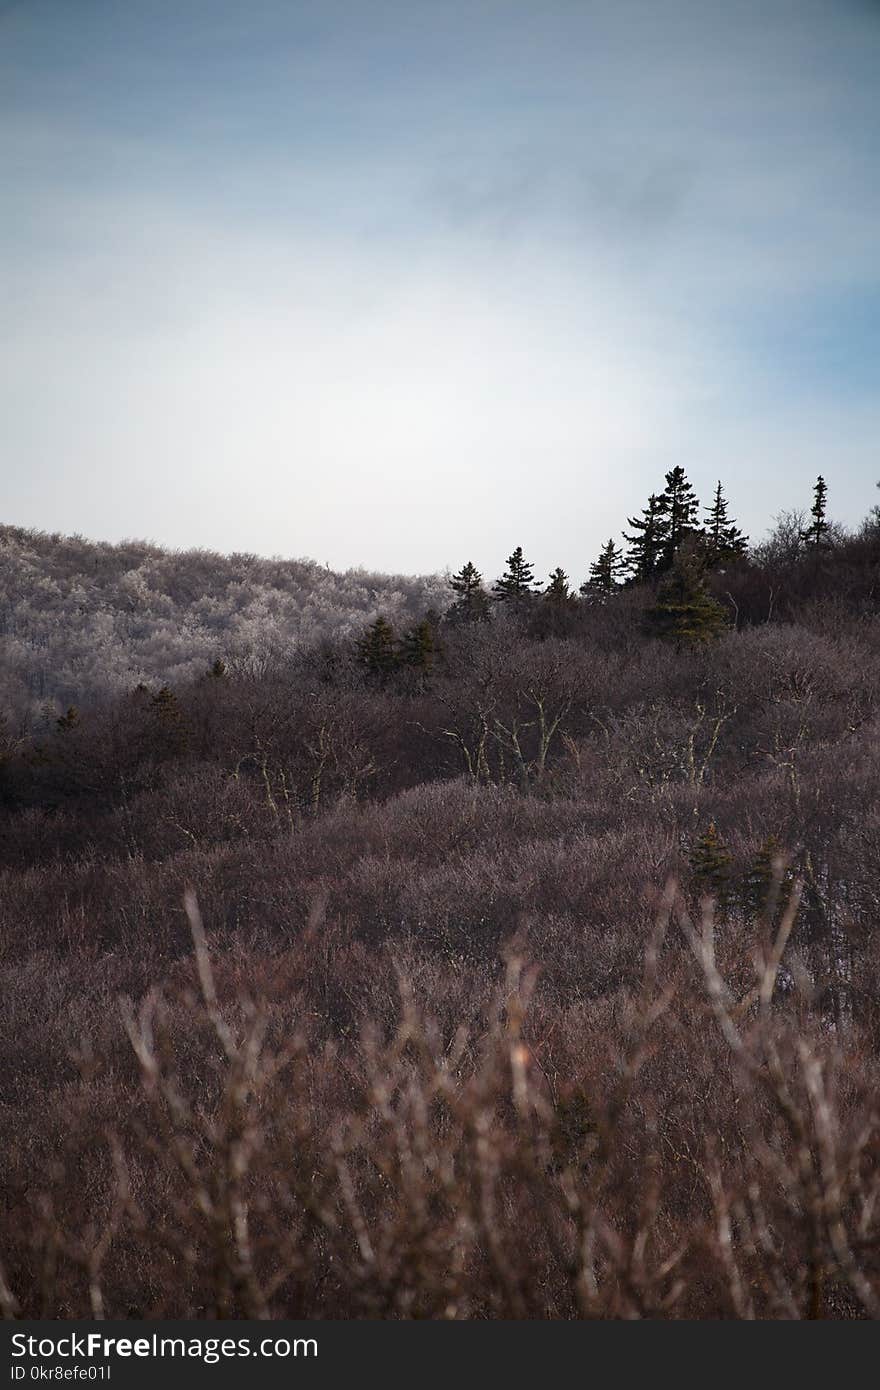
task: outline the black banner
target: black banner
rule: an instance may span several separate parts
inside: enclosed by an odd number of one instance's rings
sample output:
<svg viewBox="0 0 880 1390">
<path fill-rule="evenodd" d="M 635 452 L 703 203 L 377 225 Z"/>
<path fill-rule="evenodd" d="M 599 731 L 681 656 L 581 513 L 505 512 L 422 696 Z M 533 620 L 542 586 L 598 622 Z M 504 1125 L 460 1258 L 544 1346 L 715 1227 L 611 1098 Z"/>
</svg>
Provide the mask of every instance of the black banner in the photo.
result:
<svg viewBox="0 0 880 1390">
<path fill-rule="evenodd" d="M 791 1373 L 801 1357 L 812 1373 L 821 1372 L 825 1354 L 829 1370 L 848 1349 L 868 1354 L 873 1324 L 831 1323 L 800 1325 L 788 1323 L 584 1322 L 335 1322 L 91 1322 L 23 1322 L 2 1323 L 1 1381 L 10 1387 L 58 1384 L 112 1386 L 116 1390 L 138 1390 L 142 1387 L 203 1387 L 235 1384 L 262 1387 L 340 1383 L 340 1376 L 381 1377 L 430 1375 L 535 1377 L 539 1381 L 572 1376 L 597 1384 L 629 1374 L 653 1375 L 675 1367 L 676 1380 L 712 1376 L 721 1369 L 746 1372 L 757 1352 L 784 1352 Z"/>
</svg>

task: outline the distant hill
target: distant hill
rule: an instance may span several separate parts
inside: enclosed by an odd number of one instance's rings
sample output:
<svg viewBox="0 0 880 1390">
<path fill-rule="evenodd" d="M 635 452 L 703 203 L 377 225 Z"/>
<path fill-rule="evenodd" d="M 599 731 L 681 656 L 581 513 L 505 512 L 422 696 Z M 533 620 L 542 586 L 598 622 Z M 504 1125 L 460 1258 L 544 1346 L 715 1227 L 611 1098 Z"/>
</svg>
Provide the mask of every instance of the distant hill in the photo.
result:
<svg viewBox="0 0 880 1390">
<path fill-rule="evenodd" d="M 111 544 L 0 525 L 0 706 L 17 719 L 57 710 L 84 698 L 113 693 L 142 681 L 183 681 L 199 674 L 218 656 L 226 660 L 309 645 L 326 637 L 354 636 L 380 611 L 395 623 L 421 614 L 430 606 L 445 606 L 451 597 L 447 581 L 441 576 L 418 577 L 374 574 L 358 568 L 337 574 L 310 560 L 264 559 L 251 554 L 223 555 L 205 550 L 171 551 L 138 540 Z"/>
</svg>

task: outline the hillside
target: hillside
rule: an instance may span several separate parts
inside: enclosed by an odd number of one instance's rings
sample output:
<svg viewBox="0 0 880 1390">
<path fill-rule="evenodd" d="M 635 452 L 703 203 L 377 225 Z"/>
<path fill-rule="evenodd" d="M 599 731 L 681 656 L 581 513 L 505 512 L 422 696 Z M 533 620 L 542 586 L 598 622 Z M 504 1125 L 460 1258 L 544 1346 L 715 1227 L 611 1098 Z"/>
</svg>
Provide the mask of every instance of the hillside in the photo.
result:
<svg viewBox="0 0 880 1390">
<path fill-rule="evenodd" d="M 880 587 L 880 540 L 873 520 L 859 533 L 794 543 L 784 523 L 762 547 L 698 572 L 703 542 L 693 534 L 653 580 L 571 594 L 561 579 L 538 595 L 517 551 L 492 602 L 466 565 L 445 600 L 442 582 L 325 576 L 315 566 L 112 547 L 4 531 L 12 697 L 40 670 L 47 684 L 29 695 L 78 707 L 20 729 L 8 709 L 0 761 L 0 964 L 5 1002 L 0 1025 L 0 1247 L 8 1307 L 67 1318 L 99 1305 L 111 1316 L 860 1317 L 880 1311 L 880 935 Z M 252 658 L 212 665 L 239 642 Z"/>
<path fill-rule="evenodd" d="M 4 640 L 0 671 L 0 703 L 19 720 L 59 713 L 70 704 L 119 693 L 140 681 L 188 682 L 219 656 L 228 663 L 316 644 L 322 638 L 352 637 L 380 610 L 398 622 L 448 602 L 448 585 L 440 578 L 378 575 L 355 569 L 338 575 L 309 560 L 268 560 L 247 554 L 225 556 L 205 551 L 173 552 L 140 542 L 106 544 L 0 525 L 0 631 Z"/>
</svg>

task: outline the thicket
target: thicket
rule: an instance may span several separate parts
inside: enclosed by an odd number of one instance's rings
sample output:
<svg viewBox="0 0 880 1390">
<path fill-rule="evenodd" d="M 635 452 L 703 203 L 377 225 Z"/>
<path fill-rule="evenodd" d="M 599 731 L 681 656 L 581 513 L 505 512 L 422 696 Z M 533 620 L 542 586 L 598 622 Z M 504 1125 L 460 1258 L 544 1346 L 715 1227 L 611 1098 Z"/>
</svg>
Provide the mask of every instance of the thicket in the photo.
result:
<svg viewBox="0 0 880 1390">
<path fill-rule="evenodd" d="M 165 673 L 104 692 L 85 686 L 35 724 L 6 723 L 0 762 L 0 943 L 4 1006 L 0 1016 L 0 1301 L 9 1316 L 876 1316 L 880 1299 L 878 1075 L 880 1056 L 880 815 L 875 794 L 880 774 L 880 538 L 874 517 L 853 537 L 819 517 L 784 516 L 767 543 L 747 554 L 725 512 L 698 528 L 686 481 L 674 476 L 679 539 L 669 548 L 670 502 L 651 502 L 655 570 L 624 585 L 611 541 L 578 596 L 561 570 L 540 591 L 520 550 L 491 594 L 472 565 L 401 613 L 368 609 L 352 632 L 289 649 L 209 650 L 190 680 Z"/>
</svg>

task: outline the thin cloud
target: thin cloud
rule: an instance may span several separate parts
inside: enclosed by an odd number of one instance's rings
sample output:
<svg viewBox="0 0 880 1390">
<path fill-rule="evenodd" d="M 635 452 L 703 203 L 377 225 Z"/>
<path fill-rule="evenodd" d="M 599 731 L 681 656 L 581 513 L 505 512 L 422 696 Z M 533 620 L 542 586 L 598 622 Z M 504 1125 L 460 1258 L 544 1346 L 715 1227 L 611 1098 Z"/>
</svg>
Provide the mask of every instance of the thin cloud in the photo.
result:
<svg viewBox="0 0 880 1390">
<path fill-rule="evenodd" d="M 110 536 L 143 532 L 174 543 L 313 554 L 337 564 L 427 570 L 471 554 L 489 572 L 521 540 L 543 571 L 558 563 L 581 575 L 598 546 L 679 461 L 706 492 L 721 471 L 741 517 L 754 533 L 823 466 L 849 521 L 872 504 L 875 383 L 862 365 L 880 313 L 875 247 L 880 193 L 872 172 L 880 122 L 875 86 L 880 30 L 860 5 L 752 4 L 653 4 L 371 5 L 261 4 L 150 3 L 136 12 L 84 6 L 78 25 L 50 2 L 22 15 L 1 58 L 0 162 L 14 195 L 0 232 L 7 334 L 0 347 L 3 401 L 14 476 L 6 495 L 10 520 Z"/>
</svg>

